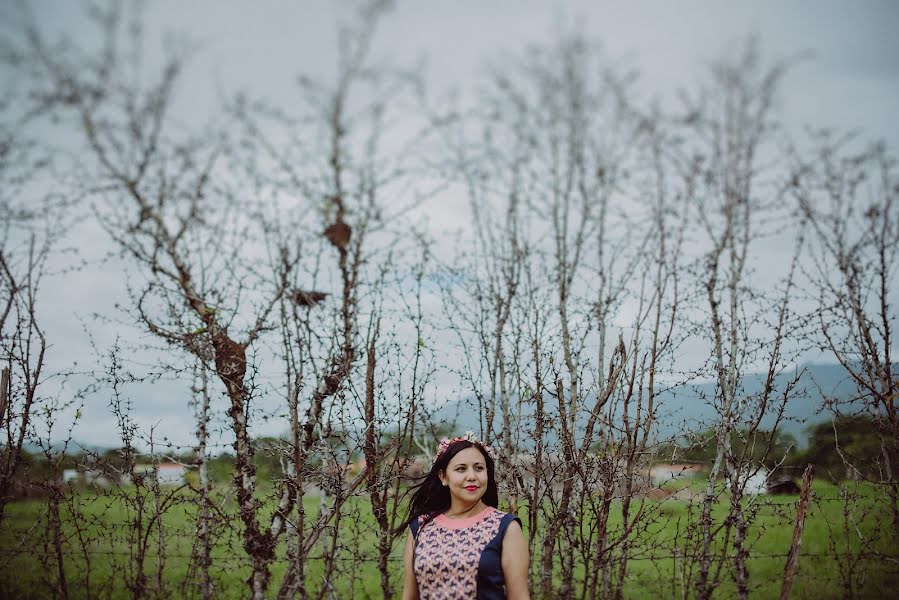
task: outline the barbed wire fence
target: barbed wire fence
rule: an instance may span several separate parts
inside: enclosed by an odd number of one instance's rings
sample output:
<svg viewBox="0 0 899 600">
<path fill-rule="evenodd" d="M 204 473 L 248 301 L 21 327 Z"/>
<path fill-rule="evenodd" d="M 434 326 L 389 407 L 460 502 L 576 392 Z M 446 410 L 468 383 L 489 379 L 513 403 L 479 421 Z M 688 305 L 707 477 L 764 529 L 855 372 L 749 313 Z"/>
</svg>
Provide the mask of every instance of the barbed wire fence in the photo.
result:
<svg viewBox="0 0 899 600">
<path fill-rule="evenodd" d="M 2 582 L 7 593 L 27 598 L 30 589 L 38 596 L 49 590 L 62 593 L 61 581 L 27 570 L 38 563 L 52 567 L 54 561 L 63 560 L 67 574 L 65 596 L 70 598 L 89 597 L 98 594 L 116 597 L 129 594 L 126 577 L 118 581 L 106 569 L 132 569 L 135 556 L 134 524 L 124 512 L 119 494 L 82 488 L 69 491 L 83 512 L 76 520 L 71 512 L 61 520 L 62 545 L 48 544 L 50 507 L 44 503 L 32 504 L 29 512 L 17 514 L 16 507 L 3 526 L 0 562 L 4 565 Z M 899 572 L 899 550 L 892 539 L 876 539 L 881 533 L 868 519 L 877 516 L 877 501 L 867 491 L 845 489 L 842 495 L 813 494 L 806 530 L 823 527 L 822 519 L 838 520 L 847 503 L 860 503 L 875 513 L 848 520 L 834 531 L 848 539 L 846 548 L 821 548 L 824 538 L 806 533 L 796 575 L 797 589 L 823 594 L 864 596 L 885 593 Z M 696 563 L 700 558 L 700 550 L 672 537 L 671 521 L 687 519 L 692 503 L 672 500 L 643 500 L 671 520 L 660 523 L 654 534 L 635 541 L 627 560 L 635 562 L 624 588 L 638 594 L 691 595 L 689 589 L 669 590 L 659 582 L 678 579 L 678 565 Z M 190 549 L 196 540 L 196 525 L 184 517 L 197 509 L 191 490 L 183 489 L 183 503 L 170 505 L 164 513 L 148 515 L 149 519 L 169 520 L 164 529 L 165 553 L 150 557 L 140 568 L 152 575 L 158 560 L 163 560 L 167 569 L 184 575 L 168 575 L 163 587 L 145 589 L 146 597 L 196 595 L 196 573 L 174 565 L 191 565 L 198 557 Z M 312 563 L 336 562 L 338 571 L 353 574 L 348 579 L 334 582 L 332 593 L 339 598 L 376 596 L 376 588 L 369 586 L 378 556 L 372 544 L 370 515 L 366 516 L 361 505 L 348 509 L 344 521 L 358 521 L 355 527 L 344 527 L 335 555 L 312 553 L 306 559 Z M 209 567 L 219 597 L 242 597 L 240 590 L 225 591 L 228 586 L 238 584 L 248 573 L 248 557 L 240 549 L 239 521 L 232 513 L 221 522 Z M 796 497 L 757 498 L 771 521 L 760 526 L 759 536 L 752 545 L 764 545 L 764 536 L 773 535 L 795 517 Z M 750 573 L 781 573 L 791 552 L 771 550 L 769 544 L 762 549 L 751 547 L 747 557 Z M 401 544 L 397 543 L 387 561 L 397 578 L 402 570 Z M 750 588 L 763 595 L 774 593 L 773 581 L 750 579 Z M 291 560 L 281 549 L 272 560 L 275 571 L 286 568 Z M 576 579 L 592 567 L 585 563 L 575 568 Z M 852 564 L 851 572 L 844 575 L 838 565 Z M 81 580 L 77 573 L 93 570 L 92 577 Z M 144 543 L 149 548 L 155 543 L 152 533 Z M 720 593 L 727 596 L 729 588 L 725 583 Z M 648 578 L 649 572 L 656 573 L 656 579 Z M 127 494 L 140 493 L 128 488 Z"/>
</svg>

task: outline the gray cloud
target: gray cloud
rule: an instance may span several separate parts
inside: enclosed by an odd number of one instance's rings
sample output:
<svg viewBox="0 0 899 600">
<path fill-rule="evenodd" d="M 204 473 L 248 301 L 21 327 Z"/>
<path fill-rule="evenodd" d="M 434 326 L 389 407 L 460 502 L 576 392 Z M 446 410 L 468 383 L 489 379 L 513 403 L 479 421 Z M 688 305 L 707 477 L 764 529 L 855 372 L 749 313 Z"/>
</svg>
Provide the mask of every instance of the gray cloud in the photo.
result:
<svg viewBox="0 0 899 600">
<path fill-rule="evenodd" d="M 899 96 L 899 37 L 894 32 L 899 19 L 899 3 L 890 1 L 855 3 L 832 0 L 737 2 L 712 1 L 632 3 L 587 1 L 483 0 L 406 0 L 384 21 L 375 44 L 376 54 L 402 66 L 426 57 L 428 82 L 437 96 L 452 87 L 472 88 L 487 62 L 521 51 L 529 43 L 550 41 L 557 32 L 579 31 L 602 42 L 609 59 L 640 69 L 646 93 L 669 94 L 678 87 L 691 87 L 708 63 L 738 48 L 749 35 L 758 35 L 764 55 L 773 59 L 812 50 L 815 57 L 797 66 L 785 82 L 782 95 L 783 119 L 793 133 L 808 125 L 827 125 L 845 129 L 861 128 L 868 135 L 885 137 L 893 149 L 899 146 L 895 101 Z M 302 73 L 325 78 L 336 71 L 335 23 L 349 5 L 320 0 L 289 3 L 193 2 L 167 1 L 147 3 L 147 44 L 150 63 L 159 63 L 165 32 L 180 31 L 200 44 L 179 95 L 179 118 L 189 124 L 201 123 L 217 110 L 222 93 L 240 89 L 289 105 L 296 96 L 295 76 Z M 110 264 L 86 268 L 47 282 L 42 307 L 58 365 L 93 361 L 84 327 L 95 335 L 100 346 L 107 347 L 126 327 L 91 320 L 90 313 L 112 314 L 115 303 L 125 301 L 123 273 Z M 143 428 L 157 422 L 172 438 L 187 440 L 193 430 L 183 384 L 166 383 L 133 392 L 136 416 Z M 28 3 L 41 26 L 91 44 L 78 13 L 78 3 L 39 1 Z M 112 443 L 117 438 L 103 397 L 92 397 L 76 437 L 97 443 Z M 457 200 L 444 200 L 428 208 L 435 233 L 442 235 L 463 225 L 467 208 Z M 104 234 L 87 225 L 74 242 L 92 262 L 108 248 Z M 773 244 L 760 258 L 777 261 L 779 247 Z M 3 12 L 8 15 L 12 1 L 4 0 Z M 277 424 L 263 426 L 263 430 L 277 432 Z"/>
</svg>

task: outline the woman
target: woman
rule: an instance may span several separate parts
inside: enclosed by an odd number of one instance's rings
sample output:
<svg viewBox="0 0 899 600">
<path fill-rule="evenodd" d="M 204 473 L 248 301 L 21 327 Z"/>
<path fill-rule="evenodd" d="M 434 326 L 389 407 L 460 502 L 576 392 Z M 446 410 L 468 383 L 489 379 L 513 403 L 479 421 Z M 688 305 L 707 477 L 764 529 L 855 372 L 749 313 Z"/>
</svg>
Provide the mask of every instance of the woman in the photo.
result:
<svg viewBox="0 0 899 600">
<path fill-rule="evenodd" d="M 404 526 L 409 527 L 404 553 L 405 574 L 403 599 L 503 599 L 516 600 L 529 599 L 528 582 L 528 552 L 520 521 L 515 515 L 497 511 L 498 499 L 492 451 L 469 432 L 465 436 L 441 440 L 432 468 L 414 494 L 411 502 L 410 517 Z"/>
</svg>

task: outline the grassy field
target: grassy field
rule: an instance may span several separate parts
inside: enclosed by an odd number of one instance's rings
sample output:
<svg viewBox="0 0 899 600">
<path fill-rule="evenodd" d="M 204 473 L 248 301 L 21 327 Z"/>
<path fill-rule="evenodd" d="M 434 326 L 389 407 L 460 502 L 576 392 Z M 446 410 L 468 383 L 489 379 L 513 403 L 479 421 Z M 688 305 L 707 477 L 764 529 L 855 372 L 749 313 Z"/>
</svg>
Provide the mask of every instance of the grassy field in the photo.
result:
<svg viewBox="0 0 899 600">
<path fill-rule="evenodd" d="M 862 546 L 858 531 L 867 537 L 879 527 L 889 532 L 883 508 L 870 493 L 855 497 L 841 497 L 838 487 L 817 482 L 803 537 L 799 571 L 794 584 L 793 598 L 846 598 L 848 581 L 856 598 L 893 597 L 892 591 L 899 588 L 899 569 L 869 556 L 873 549 L 899 556 L 896 540 L 881 534 L 874 548 Z M 115 498 L 83 492 L 71 498 L 77 505 L 77 523 L 67 511 L 63 511 L 64 574 L 72 597 L 125 598 L 138 574 L 135 549 L 143 544 L 148 554 L 142 566 L 149 590 L 158 589 L 156 555 L 159 540 L 156 525 L 144 526 L 140 539 L 134 536 L 138 508 Z M 628 598 L 679 598 L 690 573 L 684 571 L 683 553 L 696 529 L 690 527 L 699 505 L 681 501 L 645 501 L 650 520 L 632 550 L 625 593 Z M 0 536 L 0 590 L 5 598 L 50 598 L 56 568 L 46 538 L 47 510 L 44 501 L 23 501 L 8 506 Z M 760 499 L 757 519 L 749 530 L 750 548 L 749 570 L 753 598 L 778 597 L 791 535 L 797 497 L 783 496 Z M 332 579 L 338 598 L 380 597 L 379 576 L 374 561 L 373 521 L 365 499 L 355 499 L 342 517 L 338 572 Z M 161 573 L 162 597 L 186 597 L 195 595 L 195 575 L 190 572 L 196 505 L 186 496 L 166 510 L 162 524 L 166 559 Z M 218 598 L 239 598 L 245 596 L 248 570 L 243 554 L 232 503 L 226 501 L 221 508 L 228 521 L 217 533 L 212 572 Z M 321 588 L 322 560 L 313 560 L 307 566 L 309 588 Z M 283 543 L 272 569 L 273 594 L 286 568 Z M 734 589 L 726 564 L 718 597 L 732 597 Z M 401 570 L 401 544 L 397 542 L 391 563 L 397 584 Z M 307 514 L 317 514 L 318 499 L 306 498 Z M 581 580 L 587 565 L 575 566 L 576 583 Z M 718 518 L 727 511 L 724 505 L 715 507 Z M 612 529 L 620 528 L 620 518 L 609 521 Z M 846 513 L 852 516 L 847 527 Z"/>
</svg>

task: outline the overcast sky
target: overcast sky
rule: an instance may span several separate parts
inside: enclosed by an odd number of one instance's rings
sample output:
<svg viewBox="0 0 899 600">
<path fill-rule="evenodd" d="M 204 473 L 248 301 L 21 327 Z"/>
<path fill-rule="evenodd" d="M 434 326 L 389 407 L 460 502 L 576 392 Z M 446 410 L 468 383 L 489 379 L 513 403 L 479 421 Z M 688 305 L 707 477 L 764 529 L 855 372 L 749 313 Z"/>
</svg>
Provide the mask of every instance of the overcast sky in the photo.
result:
<svg viewBox="0 0 899 600">
<path fill-rule="evenodd" d="M 549 42 L 560 33 L 578 32 L 600 42 L 609 58 L 640 70 L 644 92 L 669 98 L 679 86 L 688 87 L 702 76 L 705 66 L 724 55 L 734 55 L 749 36 L 757 36 L 765 58 L 783 58 L 811 50 L 813 56 L 797 65 L 782 86 L 780 111 L 787 128 L 798 134 L 808 125 L 860 131 L 865 137 L 884 138 L 893 151 L 899 147 L 899 120 L 895 111 L 899 94 L 899 3 L 893 0 L 850 2 L 837 0 L 771 1 L 664 1 L 644 2 L 513 0 L 400 0 L 380 26 L 374 54 L 399 66 L 423 63 L 431 94 L 470 89 L 486 65 L 534 43 Z M 295 94 L 295 76 L 302 73 L 325 79 L 334 74 L 337 24 L 349 5 L 343 1 L 307 0 L 262 2 L 157 0 L 146 4 L 147 39 L 157 50 L 167 34 L 182 34 L 199 44 L 180 94 L 184 118 L 201 120 L 216 109 L 222 91 L 245 89 L 255 96 L 277 99 Z M 95 332 L 102 348 L 113 340 L 117 329 L 100 325 L 89 317 L 93 312 L 111 312 L 111 303 L 124 296 L 122 276 L 105 268 L 90 268 L 71 278 L 61 277 L 48 285 L 52 292 L 44 300 L 47 330 L 53 333 L 54 354 L 68 360 L 90 360 L 85 330 Z M 180 387 L 159 385 L 152 401 L 135 402 L 135 417 L 144 428 L 154 423 L 172 439 L 187 443 L 193 428 Z M 89 44 L 74 2 L 28 1 L 31 10 L 46 31 L 64 32 Z M 114 444 L 117 436 L 103 399 L 93 398 L 74 437 L 95 444 Z M 75 241 L 92 260 L 110 248 L 96 228 L 85 224 Z M 433 207 L 441 226 L 450 229 L 465 224 L 464 202 Z M 6 13 L 12 4 L 5 0 L 0 5 Z"/>
</svg>

